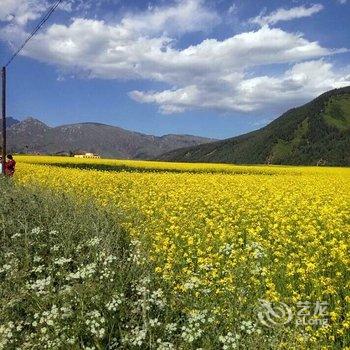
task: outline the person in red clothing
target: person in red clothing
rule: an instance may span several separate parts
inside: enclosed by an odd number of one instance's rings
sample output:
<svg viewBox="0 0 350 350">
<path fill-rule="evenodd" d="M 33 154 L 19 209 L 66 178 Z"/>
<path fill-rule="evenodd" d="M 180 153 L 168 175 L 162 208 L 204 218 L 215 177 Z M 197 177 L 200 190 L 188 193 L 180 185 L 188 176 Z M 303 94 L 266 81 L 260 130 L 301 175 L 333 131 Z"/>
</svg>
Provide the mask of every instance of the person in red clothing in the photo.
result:
<svg viewBox="0 0 350 350">
<path fill-rule="evenodd" d="M 5 166 L 5 174 L 8 176 L 13 177 L 14 173 L 15 173 L 15 169 L 16 163 L 12 156 L 13 155 L 7 155 Z"/>
</svg>

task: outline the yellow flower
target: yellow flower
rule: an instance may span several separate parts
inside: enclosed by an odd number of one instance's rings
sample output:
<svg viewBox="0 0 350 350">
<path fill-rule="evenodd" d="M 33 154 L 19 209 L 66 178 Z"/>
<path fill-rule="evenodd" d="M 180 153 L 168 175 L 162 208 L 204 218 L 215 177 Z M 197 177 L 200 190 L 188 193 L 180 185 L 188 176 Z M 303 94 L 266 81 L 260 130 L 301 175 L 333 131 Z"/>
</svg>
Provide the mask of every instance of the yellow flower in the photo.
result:
<svg viewBox="0 0 350 350">
<path fill-rule="evenodd" d="M 344 330 L 349 329 L 349 321 L 340 306 L 350 302 L 348 274 L 350 263 L 349 251 L 350 213 L 350 169 L 345 168 L 240 166 L 212 164 L 189 164 L 118 160 L 83 160 L 64 157 L 40 157 L 18 156 L 17 183 L 24 185 L 36 184 L 74 196 L 79 201 L 94 201 L 114 212 L 117 221 L 133 236 L 148 241 L 147 260 L 154 270 L 168 285 L 172 297 L 188 310 L 194 309 L 190 302 L 206 305 L 220 315 L 226 315 L 228 308 L 237 308 L 237 315 L 249 317 L 248 312 L 257 302 L 259 298 L 283 302 L 295 308 L 297 302 L 327 302 L 331 322 L 328 328 L 305 327 L 305 331 L 317 345 L 321 339 L 331 340 L 347 334 Z M 295 341 L 301 345 L 305 340 L 296 330 Z M 79 166 L 88 163 L 93 170 L 79 170 Z M 108 165 L 111 171 L 100 171 Z M 68 163 L 76 168 L 67 168 Z"/>
</svg>

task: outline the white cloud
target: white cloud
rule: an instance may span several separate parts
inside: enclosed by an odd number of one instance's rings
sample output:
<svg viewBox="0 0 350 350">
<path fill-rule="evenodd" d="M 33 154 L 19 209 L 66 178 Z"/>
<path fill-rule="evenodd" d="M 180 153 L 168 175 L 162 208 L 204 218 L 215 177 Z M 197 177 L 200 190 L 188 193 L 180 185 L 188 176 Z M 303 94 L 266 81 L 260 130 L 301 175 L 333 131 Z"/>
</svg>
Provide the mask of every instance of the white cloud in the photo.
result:
<svg viewBox="0 0 350 350">
<path fill-rule="evenodd" d="M 328 55 L 339 52 L 322 47 L 316 42 L 310 42 L 298 34 L 288 33 L 280 29 L 264 27 L 256 31 L 239 34 L 222 41 L 214 39 L 208 39 L 198 44 L 182 50 L 176 49 L 171 38 L 163 35 L 151 36 L 145 31 L 143 35 L 124 25 L 108 25 L 103 21 L 83 19 L 76 19 L 69 25 L 53 25 L 44 33 L 38 35 L 27 47 L 23 54 L 27 56 L 64 67 L 73 67 L 90 73 L 91 77 L 108 78 L 143 78 L 166 82 L 177 85 L 182 84 L 206 82 L 212 83 L 218 80 L 232 81 L 236 76 L 242 74 L 246 68 L 267 64 L 296 62 L 302 60 Z M 2 34 L 14 41 L 22 39 L 20 29 L 13 27 L 8 27 Z"/>
<path fill-rule="evenodd" d="M 235 4 L 233 4 L 229 7 L 228 12 L 230 15 L 231 15 L 236 13 L 237 11 L 237 5 Z"/>
<path fill-rule="evenodd" d="M 124 17 L 121 22 L 121 27 L 128 32 L 133 32 L 153 34 L 165 33 L 163 34 L 170 35 L 201 30 L 201 31 L 211 27 L 220 21 L 219 17 L 216 13 L 205 8 L 202 0 L 187 0 L 178 2 L 175 6 L 165 7 L 158 8 L 160 7 L 151 8 L 148 12 L 137 15 L 131 14 Z"/>
<path fill-rule="evenodd" d="M 274 77 L 265 76 L 261 76 L 245 80 L 240 83 L 238 89 L 237 97 L 242 100 L 242 105 L 246 106 L 247 110 L 256 110 L 268 105 L 272 106 L 293 104 L 310 99 L 328 90 L 345 86 L 350 85 L 350 69 L 346 72 L 337 72 L 333 65 L 322 60 L 314 60 L 296 64 L 282 75 Z"/>
<path fill-rule="evenodd" d="M 223 111 L 240 112 L 250 112 L 270 108 L 291 107 L 300 102 L 313 98 L 322 93 L 328 90 L 345 86 L 350 85 L 350 68 L 345 74 L 337 73 L 332 65 L 321 60 L 315 60 L 296 64 L 282 75 L 274 77 L 268 76 L 261 76 L 243 79 L 236 84 L 226 85 L 224 90 L 218 89 L 210 91 L 202 86 L 189 86 L 180 89 L 146 93 L 138 91 L 131 92 L 131 97 L 139 102 L 148 103 L 154 103 L 159 105 L 162 112 L 167 113 L 181 112 L 189 109 L 198 108 L 209 108 Z"/>
<path fill-rule="evenodd" d="M 309 7 L 301 6 L 288 9 L 281 8 L 267 15 L 262 14 L 250 20 L 252 23 L 256 23 L 260 25 L 264 25 L 275 24 L 281 21 L 289 21 L 295 19 L 306 17 L 309 17 L 319 12 L 324 8 L 322 4 L 316 4 Z"/>
<path fill-rule="evenodd" d="M 0 11 L 0 22 L 10 23 L 19 26 L 25 26 L 28 22 L 36 20 L 42 16 L 44 12 L 48 10 L 52 3 L 46 0 L 1 0 Z M 72 0 L 66 0 L 61 3 L 58 8 L 63 11 L 70 12 L 72 11 Z"/>
<path fill-rule="evenodd" d="M 347 2 L 347 0 L 339 0 L 337 1 L 341 4 L 346 4 Z"/>
<path fill-rule="evenodd" d="M 204 88 L 199 86 L 189 86 L 180 89 L 146 93 L 138 91 L 131 92 L 131 96 L 137 101 L 147 103 L 155 103 L 159 105 L 162 112 L 167 113 L 181 112 L 193 108 L 208 108 L 225 111 L 240 112 L 250 112 L 259 110 L 287 108 L 293 106 L 297 103 L 301 103 L 318 95 L 328 90 L 345 86 L 350 85 L 350 69 L 344 74 L 337 73 L 332 65 L 321 60 L 311 61 L 296 64 L 282 75 L 274 77 L 268 76 L 260 76 L 249 79 L 243 79 L 235 85 L 228 86 L 224 91 L 218 87 L 209 92 Z"/>
<path fill-rule="evenodd" d="M 60 9 L 67 12 L 72 12 L 73 10 L 73 5 L 72 1 L 63 1 L 59 6 Z"/>
<path fill-rule="evenodd" d="M 57 66 L 64 71 L 81 74 L 90 78 L 151 80 L 165 83 L 170 87 L 162 91 L 132 91 L 129 96 L 140 103 L 155 103 L 163 113 L 175 113 L 196 108 L 249 112 L 266 108 L 270 106 L 286 106 L 298 100 L 304 100 L 333 87 L 349 84 L 348 71 L 340 75 L 331 64 L 319 59 L 345 50 L 326 49 L 317 42 L 309 41 L 301 34 L 290 33 L 280 29 L 264 26 L 256 30 L 235 35 L 224 40 L 209 39 L 183 49 L 177 47 L 175 38 L 185 32 L 204 30 L 218 22 L 218 15 L 205 7 L 201 0 L 181 0 L 174 5 L 150 9 L 137 15 L 127 14 L 117 23 L 111 24 L 101 20 L 81 18 L 76 18 L 68 25 L 54 24 L 31 41 L 22 54 L 27 56 Z M 279 76 L 255 76 L 251 74 L 258 67 L 272 64 L 290 64 L 291 68 Z M 6 26 L 0 36 L 16 45 L 27 35 L 21 26 Z M 197 16 L 195 21 L 191 21 L 194 12 Z"/>
<path fill-rule="evenodd" d="M 45 0 L 30 0 L 32 1 L 24 0 L 1 0 L 0 13 L 0 21 L 7 22 L 14 22 L 20 25 L 25 25 L 29 21 L 39 18 L 42 12 L 46 10 L 48 5 Z"/>
</svg>

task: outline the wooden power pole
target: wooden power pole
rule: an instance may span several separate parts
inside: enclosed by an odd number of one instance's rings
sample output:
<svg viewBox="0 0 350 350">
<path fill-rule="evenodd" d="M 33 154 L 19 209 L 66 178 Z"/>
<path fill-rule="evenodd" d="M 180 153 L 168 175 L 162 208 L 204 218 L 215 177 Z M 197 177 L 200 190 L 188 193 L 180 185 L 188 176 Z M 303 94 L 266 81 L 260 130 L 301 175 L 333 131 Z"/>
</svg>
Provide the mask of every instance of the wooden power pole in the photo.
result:
<svg viewBox="0 0 350 350">
<path fill-rule="evenodd" d="M 52 5 L 39 23 L 18 49 L 11 57 L 8 61 L 2 68 L 1 77 L 2 75 L 2 136 L 2 173 L 5 174 L 5 167 L 7 151 L 6 148 L 7 144 L 6 139 L 6 108 L 6 70 L 7 68 L 17 56 L 24 48 L 27 44 L 38 32 L 42 28 L 45 23 L 55 11 L 60 4 L 61 4 L 63 0 L 56 0 L 56 2 Z"/>
<path fill-rule="evenodd" d="M 5 170 L 6 154 L 7 156 L 6 149 L 6 125 L 6 75 L 6 67 L 3 67 L 2 70 L 2 173 L 5 174 Z"/>
</svg>

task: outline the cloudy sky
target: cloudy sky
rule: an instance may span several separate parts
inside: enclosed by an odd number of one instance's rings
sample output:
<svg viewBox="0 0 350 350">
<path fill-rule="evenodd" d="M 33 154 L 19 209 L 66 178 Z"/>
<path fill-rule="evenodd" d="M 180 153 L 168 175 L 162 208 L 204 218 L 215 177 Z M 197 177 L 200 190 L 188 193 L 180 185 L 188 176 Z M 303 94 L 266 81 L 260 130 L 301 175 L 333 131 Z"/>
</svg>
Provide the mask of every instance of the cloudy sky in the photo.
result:
<svg viewBox="0 0 350 350">
<path fill-rule="evenodd" d="M 350 12 L 350 0 L 299 1 L 211 0 L 144 1 L 138 0 L 66 0 L 44 28 L 9 67 L 9 115 L 21 119 L 30 115 L 54 125 L 83 121 L 97 121 L 152 134 L 183 133 L 222 138 L 240 134 L 263 126 L 287 109 L 301 104 L 330 89 L 350 85 L 350 38 L 348 28 Z M 0 0 L 0 64 L 4 64 L 13 51 L 26 37 L 52 4 L 53 0 Z"/>
</svg>

